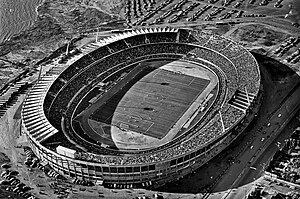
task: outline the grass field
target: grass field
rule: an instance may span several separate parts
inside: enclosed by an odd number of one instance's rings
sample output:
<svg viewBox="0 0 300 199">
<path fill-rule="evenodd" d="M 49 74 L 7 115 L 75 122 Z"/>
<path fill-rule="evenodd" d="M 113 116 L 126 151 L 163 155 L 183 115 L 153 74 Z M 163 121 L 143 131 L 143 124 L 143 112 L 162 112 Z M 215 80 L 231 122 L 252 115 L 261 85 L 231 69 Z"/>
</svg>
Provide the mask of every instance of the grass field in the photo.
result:
<svg viewBox="0 0 300 199">
<path fill-rule="evenodd" d="M 85 135 L 101 144 L 124 150 L 142 149 L 160 146 L 172 140 L 177 136 L 190 128 L 206 114 L 205 111 L 197 111 L 213 102 L 217 94 L 212 92 L 218 84 L 218 78 L 210 71 L 205 66 L 183 60 L 175 60 L 166 58 L 159 60 L 150 60 L 137 63 L 136 70 L 132 70 L 127 74 L 106 92 L 98 96 L 94 96 L 98 99 L 90 104 L 73 119 L 80 123 Z M 207 98 L 211 94 L 214 96 L 206 103 Z"/>
<path fill-rule="evenodd" d="M 206 88 L 210 81 L 209 80 L 182 74 L 167 70 L 161 69 L 156 69 L 143 77 L 132 85 L 130 83 L 118 93 L 109 100 L 108 102 L 93 113 L 91 118 L 101 122 L 119 127 L 120 129 L 133 131 L 141 134 L 160 139 L 164 137 L 175 123 L 182 115 L 198 96 Z"/>
</svg>

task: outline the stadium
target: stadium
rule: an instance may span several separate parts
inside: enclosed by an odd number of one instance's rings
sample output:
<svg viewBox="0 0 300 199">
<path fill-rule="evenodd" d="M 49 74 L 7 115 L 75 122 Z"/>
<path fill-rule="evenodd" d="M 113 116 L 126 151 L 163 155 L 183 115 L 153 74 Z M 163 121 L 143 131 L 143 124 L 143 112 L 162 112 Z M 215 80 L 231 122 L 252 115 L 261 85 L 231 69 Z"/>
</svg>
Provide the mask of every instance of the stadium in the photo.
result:
<svg viewBox="0 0 300 199">
<path fill-rule="evenodd" d="M 253 56 L 245 49 L 233 41 L 218 35 L 197 30 L 165 27 L 166 28 L 149 28 L 129 30 L 71 51 L 66 63 L 55 65 L 41 77 L 28 94 L 23 104 L 22 113 L 22 130 L 26 135 L 33 151 L 40 161 L 47 164 L 57 172 L 67 177 L 86 180 L 109 187 L 120 188 L 138 187 L 154 188 L 178 179 L 196 170 L 228 146 L 251 122 L 259 109 L 261 99 L 263 94 L 258 64 Z M 67 59 L 62 55 L 61 59 Z"/>
</svg>

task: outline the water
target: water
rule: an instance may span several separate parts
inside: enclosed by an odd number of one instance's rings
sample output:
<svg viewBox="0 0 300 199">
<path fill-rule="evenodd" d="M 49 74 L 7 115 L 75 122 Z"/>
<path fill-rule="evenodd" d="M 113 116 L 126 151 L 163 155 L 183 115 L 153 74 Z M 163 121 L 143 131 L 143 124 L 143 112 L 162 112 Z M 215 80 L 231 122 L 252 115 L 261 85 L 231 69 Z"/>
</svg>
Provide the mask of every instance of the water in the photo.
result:
<svg viewBox="0 0 300 199">
<path fill-rule="evenodd" d="M 21 31 L 26 29 L 33 24 L 37 16 L 36 9 L 36 7 L 43 1 L 41 0 L 0 0 L 0 43 L 10 38 L 15 34 L 21 32 Z"/>
</svg>

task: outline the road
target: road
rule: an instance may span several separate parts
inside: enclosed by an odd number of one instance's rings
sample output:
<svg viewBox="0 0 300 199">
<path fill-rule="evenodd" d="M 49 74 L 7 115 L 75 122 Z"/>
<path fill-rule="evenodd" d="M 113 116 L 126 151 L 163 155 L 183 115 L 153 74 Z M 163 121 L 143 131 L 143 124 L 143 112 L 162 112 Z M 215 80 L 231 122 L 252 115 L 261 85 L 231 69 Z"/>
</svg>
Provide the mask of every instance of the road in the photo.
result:
<svg viewBox="0 0 300 199">
<path fill-rule="evenodd" d="M 220 190 L 224 187 L 228 187 L 230 184 L 230 189 L 224 193 L 216 195 L 219 199 L 221 194 L 223 198 L 234 198 L 241 199 L 249 192 L 252 187 L 251 185 L 256 183 L 255 180 L 259 178 L 263 172 L 266 166 L 280 146 L 283 147 L 284 139 L 288 137 L 289 133 L 298 126 L 298 122 L 291 123 L 286 132 L 276 139 L 279 134 L 284 130 L 286 126 L 294 117 L 300 107 L 300 85 L 293 92 L 272 115 L 269 120 L 265 121 L 259 130 L 260 131 L 249 143 L 248 147 L 241 153 L 240 153 L 235 162 L 217 184 L 214 188 L 214 190 Z M 215 194 L 210 194 L 207 198 L 217 198 Z M 280 144 L 275 144 L 279 140 Z"/>
</svg>

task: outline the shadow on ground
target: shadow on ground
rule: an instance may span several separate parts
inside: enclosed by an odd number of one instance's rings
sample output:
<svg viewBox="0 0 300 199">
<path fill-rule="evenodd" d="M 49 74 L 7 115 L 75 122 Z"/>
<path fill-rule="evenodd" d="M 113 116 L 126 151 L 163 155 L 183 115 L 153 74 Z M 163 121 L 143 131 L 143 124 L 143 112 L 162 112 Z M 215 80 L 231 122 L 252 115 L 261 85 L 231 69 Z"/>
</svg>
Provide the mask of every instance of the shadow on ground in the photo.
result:
<svg viewBox="0 0 300 199">
<path fill-rule="evenodd" d="M 254 53 L 253 54 L 259 63 L 264 89 L 264 96 L 258 116 L 248 127 L 245 132 L 240 135 L 230 146 L 203 166 L 194 172 L 175 182 L 169 183 L 164 186 L 157 189 L 157 191 L 171 192 L 174 193 L 204 193 L 208 192 L 217 176 L 224 174 L 224 171 L 229 167 L 231 163 L 237 161 L 238 152 L 246 146 L 247 148 L 247 142 L 249 138 L 257 133 L 256 126 L 266 120 L 267 115 L 273 112 L 282 102 L 288 94 L 300 82 L 300 78 L 292 69 L 272 58 L 267 57 Z M 214 189 L 214 192 L 219 192 L 228 190 L 233 183 L 228 181 L 227 185 L 218 190 Z M 249 179 L 245 184 L 253 182 L 253 179 Z M 238 176 L 239 172 L 235 175 Z"/>
</svg>

